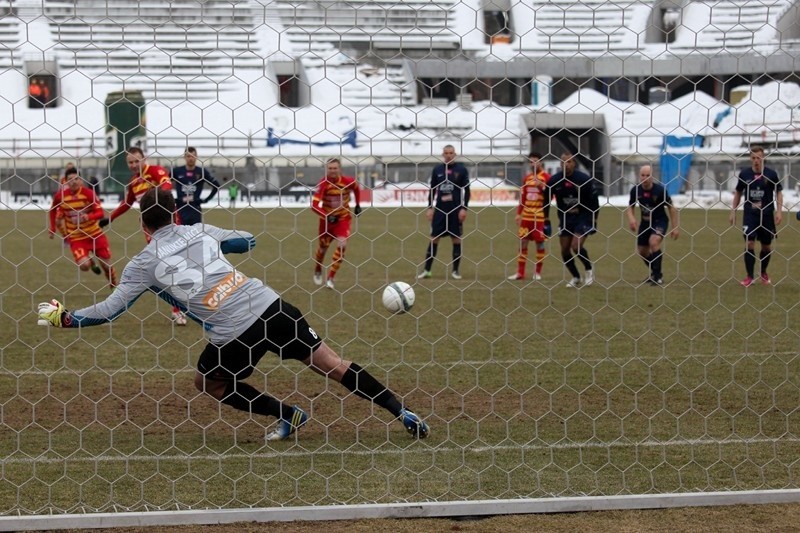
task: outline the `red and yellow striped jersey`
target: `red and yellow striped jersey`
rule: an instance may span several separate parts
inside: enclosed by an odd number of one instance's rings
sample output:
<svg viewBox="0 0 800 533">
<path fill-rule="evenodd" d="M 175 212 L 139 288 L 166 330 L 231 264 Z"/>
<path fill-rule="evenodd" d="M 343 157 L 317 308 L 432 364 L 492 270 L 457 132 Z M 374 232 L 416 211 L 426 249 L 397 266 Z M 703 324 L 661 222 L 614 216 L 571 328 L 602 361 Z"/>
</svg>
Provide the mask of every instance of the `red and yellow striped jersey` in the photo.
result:
<svg viewBox="0 0 800 533">
<path fill-rule="evenodd" d="M 520 189 L 520 200 L 517 212 L 523 221 L 533 221 L 535 222 L 544 221 L 544 188 L 551 175 L 543 171 L 535 175 L 532 173 L 525 176 L 523 183 Z"/>
<path fill-rule="evenodd" d="M 132 206 L 136 204 L 149 189 L 155 187 L 160 187 L 166 190 L 172 190 L 172 185 L 169 172 L 162 167 L 154 165 L 148 165 L 143 168 L 141 173 L 133 176 L 126 188 L 126 195 L 124 201 L 110 214 L 110 220 L 112 221 L 129 210 Z"/>
<path fill-rule="evenodd" d="M 312 210 L 320 216 L 324 217 L 332 214 L 338 216 L 340 220 L 346 220 L 351 218 L 350 203 L 351 193 L 355 195 L 357 206 L 360 193 L 360 188 L 356 178 L 349 176 L 342 176 L 337 179 L 323 178 L 318 185 L 312 198 Z"/>
<path fill-rule="evenodd" d="M 60 214 L 63 219 L 63 235 L 72 241 L 95 238 L 103 233 L 97 222 L 104 216 L 101 204 L 95 194 L 90 188 L 83 186 L 75 194 L 69 189 L 61 189 L 54 195 L 52 204 L 49 212 L 50 228 L 51 233 L 56 231 L 56 223 Z"/>
</svg>

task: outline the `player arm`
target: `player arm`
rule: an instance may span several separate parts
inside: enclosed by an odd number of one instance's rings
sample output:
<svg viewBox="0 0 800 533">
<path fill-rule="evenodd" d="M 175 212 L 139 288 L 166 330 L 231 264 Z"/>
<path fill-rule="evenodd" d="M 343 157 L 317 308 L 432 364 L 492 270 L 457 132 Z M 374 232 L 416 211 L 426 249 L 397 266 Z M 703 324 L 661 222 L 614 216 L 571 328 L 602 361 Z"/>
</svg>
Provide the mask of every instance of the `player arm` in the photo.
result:
<svg viewBox="0 0 800 533">
<path fill-rule="evenodd" d="M 673 230 L 679 229 L 680 225 L 679 213 L 677 209 L 673 204 L 669 204 L 668 209 L 671 223 L 672 223 Z"/>
<path fill-rule="evenodd" d="M 463 200 L 462 209 L 466 209 L 468 208 L 471 195 L 470 184 L 468 176 L 467 179 L 465 187 L 464 185 L 463 194 Z"/>
<path fill-rule="evenodd" d="M 227 230 L 206 224 L 204 227 L 204 232 L 212 237 L 220 243 L 220 250 L 223 254 L 234 253 L 245 253 L 255 247 L 256 243 L 255 237 L 249 232 L 238 230 Z"/>
<path fill-rule="evenodd" d="M 98 197 L 93 193 L 91 193 L 92 202 L 90 211 L 86 214 L 85 219 L 87 221 L 97 221 L 101 219 L 105 216 L 102 206 Z"/>
<path fill-rule="evenodd" d="M 62 327 L 68 327 L 73 328 L 95 326 L 113 321 L 130 307 L 149 287 L 146 282 L 146 273 L 133 261 L 125 267 L 119 284 L 111 295 L 103 302 L 74 311 L 65 311 L 61 318 Z"/>
<path fill-rule="evenodd" d="M 634 207 L 637 202 L 636 187 L 632 188 L 630 193 L 628 205 L 625 211 L 625 214 L 628 220 L 629 225 L 631 229 L 635 230 L 636 224 L 636 220 L 634 212 Z"/>
<path fill-rule="evenodd" d="M 111 222 L 128 211 L 132 206 L 135 201 L 135 196 L 130 186 L 126 187 L 126 193 L 125 197 L 118 207 L 113 210 L 109 217 L 109 222 Z"/>
<path fill-rule="evenodd" d="M 735 224 L 736 218 L 736 211 L 740 203 L 742 195 L 741 191 L 740 191 L 737 186 L 737 190 L 735 190 L 732 202 L 731 209 L 729 217 L 729 221 L 731 225 Z"/>
<path fill-rule="evenodd" d="M 62 201 L 62 196 L 61 191 L 57 191 L 53 197 L 52 203 L 49 212 L 49 232 L 52 234 L 56 232 L 56 221 L 59 208 Z"/>
<path fill-rule="evenodd" d="M 203 200 L 203 203 L 207 203 L 211 201 L 219 192 L 220 184 L 213 174 L 208 171 L 204 167 L 203 171 L 204 179 L 208 184 L 210 188 L 210 192 L 208 196 Z"/>
</svg>

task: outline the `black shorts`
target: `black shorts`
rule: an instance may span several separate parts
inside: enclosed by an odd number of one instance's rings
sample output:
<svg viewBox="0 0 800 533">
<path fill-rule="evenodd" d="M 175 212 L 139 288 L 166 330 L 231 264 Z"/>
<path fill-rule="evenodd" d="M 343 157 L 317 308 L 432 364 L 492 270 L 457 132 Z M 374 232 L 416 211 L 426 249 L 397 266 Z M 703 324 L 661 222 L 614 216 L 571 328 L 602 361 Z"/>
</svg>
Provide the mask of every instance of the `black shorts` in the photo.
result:
<svg viewBox="0 0 800 533">
<path fill-rule="evenodd" d="M 648 247 L 650 238 L 653 235 L 657 235 L 663 238 L 666 235 L 668 227 L 668 221 L 658 220 L 650 221 L 652 220 L 642 220 L 638 230 L 637 245 L 641 247 Z"/>
<path fill-rule="evenodd" d="M 776 229 L 773 212 L 763 214 L 759 213 L 749 215 L 745 215 L 743 222 L 743 232 L 744 236 L 747 241 L 758 241 L 764 245 L 770 245 L 775 237 Z"/>
<path fill-rule="evenodd" d="M 290 304 L 280 299 L 274 303 L 243 333 L 237 338 L 222 345 L 208 344 L 199 357 L 197 368 L 200 373 L 209 378 L 220 380 L 241 380 L 249 377 L 260 360 L 268 351 L 275 353 L 282 359 L 306 360 L 321 344 L 322 340 L 309 325 L 299 310 Z"/>
<path fill-rule="evenodd" d="M 461 238 L 463 230 L 463 226 L 459 219 L 458 214 L 461 209 L 456 209 L 448 213 L 435 209 L 432 222 L 431 237 L 436 238 L 444 236 L 448 236 L 456 238 Z"/>
</svg>

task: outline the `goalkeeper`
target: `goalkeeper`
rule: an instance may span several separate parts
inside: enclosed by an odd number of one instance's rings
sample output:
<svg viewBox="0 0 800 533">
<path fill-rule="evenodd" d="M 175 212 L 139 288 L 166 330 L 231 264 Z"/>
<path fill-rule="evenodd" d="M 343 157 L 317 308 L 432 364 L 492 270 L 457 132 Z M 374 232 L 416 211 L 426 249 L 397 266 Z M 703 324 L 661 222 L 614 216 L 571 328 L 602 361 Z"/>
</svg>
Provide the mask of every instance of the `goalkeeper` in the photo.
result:
<svg viewBox="0 0 800 533">
<path fill-rule="evenodd" d="M 355 395 L 367 399 L 384 408 L 401 421 L 409 433 L 416 438 L 426 438 L 429 426 L 412 411 L 405 409 L 396 396 L 368 372 L 355 363 L 342 359 L 308 324 L 299 310 L 284 300 L 269 286 L 236 270 L 222 254 L 248 252 L 256 243 L 250 233 L 221 229 L 210 225 L 178 226 L 173 224 L 175 201 L 170 191 L 160 188 L 150 188 L 140 200 L 142 226 L 153 238 L 147 245 L 125 268 L 116 291 L 105 301 L 76 311 L 69 312 L 56 300 L 38 305 L 39 324 L 60 327 L 87 327 L 109 322 L 126 310 L 143 293 L 149 290 L 185 311 L 188 317 L 202 325 L 209 342 L 200 355 L 195 376 L 195 387 L 225 404 L 242 411 L 277 417 L 279 421 L 277 428 L 267 435 L 267 440 L 284 440 L 308 421 L 308 415 L 297 406 L 289 406 L 242 381 L 252 374 L 254 367 L 268 350 L 283 358 L 299 360 L 319 374 L 339 382 Z"/>
</svg>

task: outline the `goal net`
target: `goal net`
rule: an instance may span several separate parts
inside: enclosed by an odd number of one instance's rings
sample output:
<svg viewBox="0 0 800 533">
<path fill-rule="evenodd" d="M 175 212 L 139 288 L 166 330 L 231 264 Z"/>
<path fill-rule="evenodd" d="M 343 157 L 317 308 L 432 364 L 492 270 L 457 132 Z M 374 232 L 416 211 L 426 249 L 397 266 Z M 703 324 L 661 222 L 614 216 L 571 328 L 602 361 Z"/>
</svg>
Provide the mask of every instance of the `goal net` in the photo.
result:
<svg viewBox="0 0 800 533">
<path fill-rule="evenodd" d="M 83 515 L 76 528 L 101 515 L 112 524 L 183 523 L 237 519 L 323 518 L 479 514 L 585 508 L 658 506 L 796 500 L 800 443 L 800 294 L 798 201 L 800 92 L 796 63 L 800 24 L 796 0 L 634 1 L 509 0 L 371 1 L 207 0 L 203 1 L 7 0 L 0 2 L 0 340 L 0 524 L 21 529 L 46 516 Z M 70 163 L 99 198 L 106 216 L 122 203 L 131 174 L 125 154 L 140 147 L 152 167 L 183 167 L 188 146 L 210 177 L 200 193 L 203 222 L 252 234 L 258 244 L 250 253 L 227 257 L 244 275 L 265 282 L 302 311 L 313 328 L 343 358 L 357 362 L 430 425 L 427 439 L 412 439 L 394 415 L 293 360 L 264 356 L 246 383 L 308 413 L 309 421 L 285 441 L 265 440 L 277 426 L 275 418 L 237 410 L 194 388 L 197 361 L 206 344 L 201 324 L 179 325 L 170 306 L 147 292 L 112 324 L 77 329 L 37 328 L 35 304 L 55 298 L 74 310 L 105 300 L 112 292 L 95 249 L 97 276 L 66 238 L 49 231 L 51 202 Z M 344 256 L 333 241 L 315 280 L 320 216 L 311 209 L 312 195 L 334 158 L 361 187 Z M 520 186 L 527 185 L 532 152 L 549 175 L 568 174 L 549 207 L 553 235 L 520 239 Z M 469 175 L 469 201 L 460 235 L 451 216 L 428 263 L 437 222 L 427 218 L 431 178 L 454 183 L 453 165 L 435 170 L 450 150 Z M 588 227 L 567 227 L 557 200 L 568 197 L 572 166 L 590 176 L 600 204 Z M 104 228 L 117 275 L 146 244 L 136 209 Z M 408 313 L 392 314 L 381 303 L 384 288 L 395 281 L 411 284 L 417 298 Z M 644 168 L 669 201 L 666 225 L 651 224 Z M 179 205 L 197 192 L 196 176 L 178 195 Z"/>
</svg>

